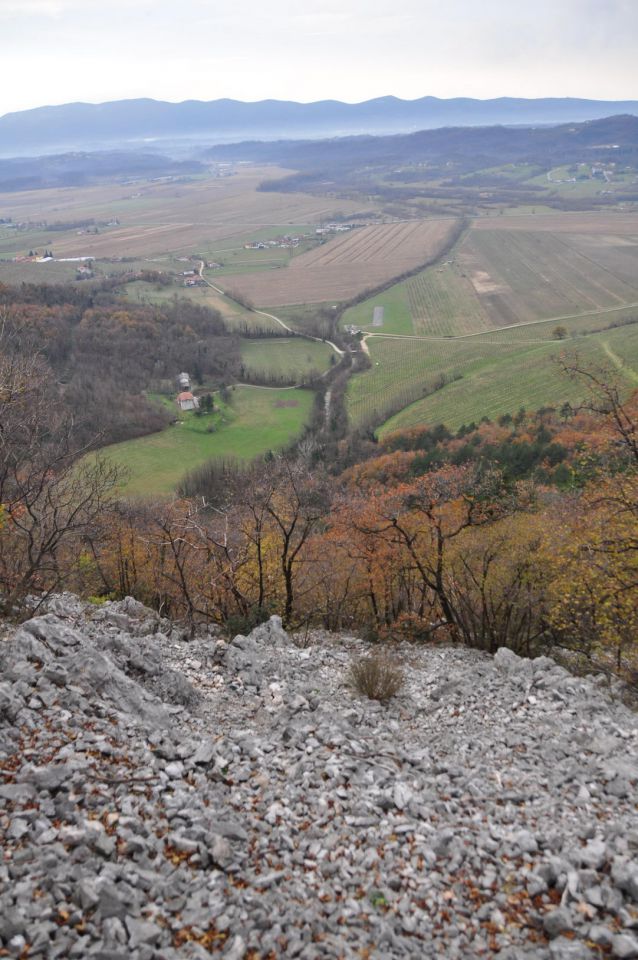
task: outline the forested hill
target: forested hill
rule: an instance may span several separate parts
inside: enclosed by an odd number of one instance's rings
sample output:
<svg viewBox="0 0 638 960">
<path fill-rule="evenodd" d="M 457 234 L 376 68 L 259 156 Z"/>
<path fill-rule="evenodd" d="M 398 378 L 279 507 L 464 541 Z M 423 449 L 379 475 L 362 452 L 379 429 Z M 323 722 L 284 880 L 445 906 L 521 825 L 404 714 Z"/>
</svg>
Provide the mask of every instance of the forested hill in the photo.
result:
<svg viewBox="0 0 638 960">
<path fill-rule="evenodd" d="M 168 157 L 147 152 L 119 151 L 104 151 L 100 152 L 77 152 L 38 157 L 23 157 L 8 159 L 0 159 L 0 192 L 8 192 L 59 187 L 85 186 L 102 181 L 144 178 L 186 178 L 205 171 L 206 167 L 197 160 L 176 161 Z"/>
<path fill-rule="evenodd" d="M 31 285 L 8 287 L 0 284 L 0 315 L 3 319 L 3 350 L 20 356 L 37 351 L 51 376 L 60 385 L 65 408 L 73 420 L 76 445 L 92 442 L 104 445 L 159 430 L 169 421 L 166 409 L 148 399 L 147 393 L 157 392 L 166 381 L 171 387 L 180 370 L 189 370 L 198 376 L 232 380 L 240 365 L 238 338 L 229 335 L 218 312 L 181 299 L 159 306 L 138 305 L 122 300 L 107 284 L 90 287 Z"/>
<path fill-rule="evenodd" d="M 344 137 L 318 143 L 311 141 L 282 141 L 277 143 L 251 142 L 213 147 L 206 153 L 210 160 L 240 159 L 279 164 L 303 171 L 350 169 L 364 163 L 386 165 L 394 163 L 406 165 L 414 162 L 453 163 L 472 170 L 521 161 L 550 165 L 575 162 L 588 158 L 594 163 L 615 162 L 635 163 L 638 156 L 638 117 L 626 114 L 579 124 L 572 123 L 556 127 L 451 127 L 434 130 L 424 130 L 406 135 L 375 137 Z"/>
</svg>

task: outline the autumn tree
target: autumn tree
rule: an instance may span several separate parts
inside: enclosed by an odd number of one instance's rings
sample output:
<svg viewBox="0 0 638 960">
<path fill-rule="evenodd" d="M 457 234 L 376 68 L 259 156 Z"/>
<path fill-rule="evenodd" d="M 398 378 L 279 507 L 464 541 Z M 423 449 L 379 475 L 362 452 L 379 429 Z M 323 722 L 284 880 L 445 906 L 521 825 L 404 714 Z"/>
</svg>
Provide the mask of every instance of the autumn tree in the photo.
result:
<svg viewBox="0 0 638 960">
<path fill-rule="evenodd" d="M 46 595 L 66 582 L 78 560 L 83 538 L 100 520 L 118 477 L 114 468 L 98 458 L 80 460 L 84 451 L 76 446 L 73 420 L 66 414 L 55 383 L 44 361 L 32 349 L 4 333 L 0 347 L 0 587 L 4 607 L 11 610 L 30 592 Z"/>
<path fill-rule="evenodd" d="M 265 466 L 261 482 L 256 483 L 246 498 L 248 509 L 254 521 L 252 539 L 258 554 L 259 577 L 262 584 L 266 559 L 275 554 L 282 594 L 282 615 L 285 625 L 292 623 L 295 604 L 304 588 L 301 584 L 301 574 L 306 558 L 304 552 L 312 536 L 326 521 L 330 511 L 330 499 L 328 481 L 320 467 L 312 471 L 305 463 L 280 455 Z M 260 587 L 260 598 L 265 596 Z"/>
<path fill-rule="evenodd" d="M 495 470 L 483 470 L 472 464 L 461 467 L 444 467 L 407 484 L 401 484 L 377 498 L 376 509 L 377 519 L 370 525 L 355 524 L 359 532 L 374 536 L 392 544 L 403 554 L 404 576 L 415 578 L 419 586 L 418 594 L 413 598 L 412 607 L 418 617 L 431 616 L 434 611 L 439 622 L 432 626 L 444 625 L 467 644 L 475 641 L 471 625 L 459 609 L 454 581 L 450 576 L 452 547 L 465 531 L 494 524 L 512 510 L 512 496 L 505 488 L 501 474 Z"/>
<path fill-rule="evenodd" d="M 549 620 L 557 642 L 625 675 L 638 674 L 638 433 L 637 394 L 624 399 L 616 378 L 609 371 L 588 367 L 575 358 L 562 360 L 564 370 L 588 391 L 582 406 L 601 417 L 607 431 L 610 452 L 604 469 L 593 476 L 580 495 L 563 503 L 560 514 L 562 534 L 559 544 L 551 544 L 548 561 L 553 571 Z"/>
</svg>

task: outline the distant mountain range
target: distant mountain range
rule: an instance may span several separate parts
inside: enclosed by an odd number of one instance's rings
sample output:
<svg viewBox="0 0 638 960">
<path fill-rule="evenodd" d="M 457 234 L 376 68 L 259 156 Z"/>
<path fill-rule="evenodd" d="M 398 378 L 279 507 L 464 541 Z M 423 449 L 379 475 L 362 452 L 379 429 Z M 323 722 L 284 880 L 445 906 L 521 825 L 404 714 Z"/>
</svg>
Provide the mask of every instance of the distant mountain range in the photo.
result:
<svg viewBox="0 0 638 960">
<path fill-rule="evenodd" d="M 267 100 L 249 103 L 226 99 L 172 103 L 147 99 L 124 100 L 98 104 L 74 103 L 58 106 L 46 106 L 0 116 L 0 156 L 9 157 L 79 150 L 96 150 L 130 148 L 169 150 L 174 154 L 188 152 L 194 145 L 227 143 L 251 139 L 269 140 L 393 134 L 453 126 L 516 125 L 526 126 L 586 121 L 621 114 L 638 115 L 638 101 L 602 101 L 568 98 L 523 99 L 505 97 L 491 100 L 422 98 L 410 101 L 389 96 L 352 104 L 329 100 L 305 104 L 288 101 Z"/>
</svg>

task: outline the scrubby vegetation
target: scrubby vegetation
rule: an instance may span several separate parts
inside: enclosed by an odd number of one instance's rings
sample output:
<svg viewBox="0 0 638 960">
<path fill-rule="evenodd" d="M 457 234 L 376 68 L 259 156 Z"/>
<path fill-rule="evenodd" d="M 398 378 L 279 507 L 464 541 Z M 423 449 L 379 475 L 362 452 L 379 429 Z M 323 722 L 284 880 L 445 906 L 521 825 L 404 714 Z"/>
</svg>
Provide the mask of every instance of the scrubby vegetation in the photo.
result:
<svg viewBox="0 0 638 960">
<path fill-rule="evenodd" d="M 392 662 L 387 654 L 381 655 L 362 657 L 352 662 L 350 670 L 352 683 L 357 692 L 370 699 L 385 703 L 391 699 L 401 690 L 404 680 L 402 668 Z"/>
</svg>

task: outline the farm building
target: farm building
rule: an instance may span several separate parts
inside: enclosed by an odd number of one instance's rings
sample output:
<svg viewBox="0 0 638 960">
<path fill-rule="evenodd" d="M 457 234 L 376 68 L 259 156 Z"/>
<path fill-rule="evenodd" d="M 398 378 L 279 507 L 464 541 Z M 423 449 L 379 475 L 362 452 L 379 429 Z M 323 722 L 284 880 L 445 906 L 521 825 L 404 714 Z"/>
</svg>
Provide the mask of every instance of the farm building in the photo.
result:
<svg viewBox="0 0 638 960">
<path fill-rule="evenodd" d="M 186 391 L 179 394 L 176 401 L 181 410 L 184 411 L 194 410 L 199 408 L 199 400 L 190 391 Z"/>
</svg>

